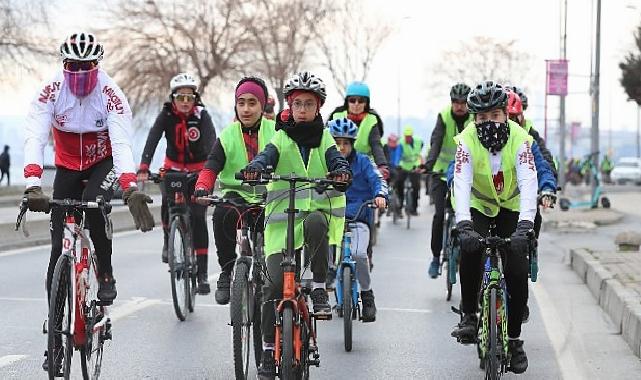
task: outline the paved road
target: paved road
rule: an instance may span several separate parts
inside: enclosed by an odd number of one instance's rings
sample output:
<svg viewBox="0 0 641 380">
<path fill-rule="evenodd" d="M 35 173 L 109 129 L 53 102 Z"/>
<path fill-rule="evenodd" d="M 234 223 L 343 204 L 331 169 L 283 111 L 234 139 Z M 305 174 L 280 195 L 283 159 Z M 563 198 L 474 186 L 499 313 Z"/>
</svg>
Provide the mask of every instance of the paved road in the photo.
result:
<svg viewBox="0 0 641 380">
<path fill-rule="evenodd" d="M 410 231 L 384 220 L 380 242 L 376 248 L 373 281 L 379 313 L 374 324 L 355 324 L 353 352 L 343 352 L 341 319 L 319 323 L 321 367 L 312 369 L 311 377 L 321 379 L 465 379 L 482 378 L 474 347 L 458 345 L 449 333 L 459 319 L 449 308 L 459 302 L 457 287 L 452 302 L 445 302 L 443 279 L 433 280 L 427 278 L 429 226 L 432 214 L 424 204 Z M 118 282 L 119 297 L 112 309 L 114 320 L 114 340 L 106 348 L 102 376 L 106 379 L 227 379 L 233 378 L 228 307 L 215 305 L 213 296 L 198 297 L 196 311 L 183 323 L 176 319 L 171 304 L 168 275 L 159 258 L 161 232 L 118 234 L 115 239 L 114 260 Z M 523 336 L 531 367 L 524 375 L 506 377 L 524 379 L 581 379 L 585 378 L 638 379 L 641 375 L 641 365 L 611 325 L 586 288 L 569 268 L 564 248 L 558 241 L 567 242 L 568 236 L 547 233 L 542 240 L 542 271 L 539 282 L 531 286 L 531 320 L 524 328 Z M 48 256 L 48 247 L 0 253 L 0 378 L 31 379 L 43 378 L 44 374 L 40 368 L 46 338 L 39 332 L 46 313 L 43 286 L 43 278 Z M 74 368 L 79 371 L 79 362 L 74 362 Z"/>
</svg>

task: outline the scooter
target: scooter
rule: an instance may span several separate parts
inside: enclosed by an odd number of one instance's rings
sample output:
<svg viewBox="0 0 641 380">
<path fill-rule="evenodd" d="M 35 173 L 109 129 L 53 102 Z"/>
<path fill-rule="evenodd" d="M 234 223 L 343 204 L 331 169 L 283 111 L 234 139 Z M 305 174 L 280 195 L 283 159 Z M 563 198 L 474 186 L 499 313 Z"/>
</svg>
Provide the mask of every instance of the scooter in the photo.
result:
<svg viewBox="0 0 641 380">
<path fill-rule="evenodd" d="M 592 176 L 592 179 L 596 185 L 593 189 L 590 200 L 586 201 L 571 201 L 567 198 L 560 198 L 559 205 L 562 211 L 567 211 L 571 208 L 597 208 L 600 200 L 601 206 L 606 209 L 610 208 L 610 199 L 603 195 L 599 174 L 597 168 L 593 165 L 592 157 L 599 154 L 599 152 L 595 152 L 586 156 L 586 157 L 582 165 L 587 165 L 589 171 Z"/>
</svg>

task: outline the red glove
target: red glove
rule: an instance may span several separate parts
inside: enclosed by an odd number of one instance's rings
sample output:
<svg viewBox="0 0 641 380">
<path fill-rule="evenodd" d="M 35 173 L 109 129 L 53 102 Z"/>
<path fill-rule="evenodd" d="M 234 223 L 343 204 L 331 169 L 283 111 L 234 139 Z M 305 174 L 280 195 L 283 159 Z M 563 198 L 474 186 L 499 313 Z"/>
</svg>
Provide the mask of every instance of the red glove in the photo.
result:
<svg viewBox="0 0 641 380">
<path fill-rule="evenodd" d="M 378 168 L 382 175 L 384 180 L 388 180 L 390 175 L 390 173 L 387 165 L 379 165 Z"/>
</svg>

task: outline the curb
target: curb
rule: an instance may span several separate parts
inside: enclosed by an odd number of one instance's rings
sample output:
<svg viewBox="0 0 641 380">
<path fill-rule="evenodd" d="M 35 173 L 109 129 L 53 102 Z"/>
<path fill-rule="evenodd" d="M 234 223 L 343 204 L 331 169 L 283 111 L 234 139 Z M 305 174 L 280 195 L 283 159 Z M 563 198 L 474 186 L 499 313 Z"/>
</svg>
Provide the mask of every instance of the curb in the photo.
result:
<svg viewBox="0 0 641 380">
<path fill-rule="evenodd" d="M 608 314 L 635 355 L 641 359 L 641 296 L 629 289 L 624 287 L 619 280 L 612 276 L 610 272 L 606 270 L 590 251 L 583 249 L 570 249 L 570 259 L 572 268 L 586 284 L 602 309 Z"/>
</svg>

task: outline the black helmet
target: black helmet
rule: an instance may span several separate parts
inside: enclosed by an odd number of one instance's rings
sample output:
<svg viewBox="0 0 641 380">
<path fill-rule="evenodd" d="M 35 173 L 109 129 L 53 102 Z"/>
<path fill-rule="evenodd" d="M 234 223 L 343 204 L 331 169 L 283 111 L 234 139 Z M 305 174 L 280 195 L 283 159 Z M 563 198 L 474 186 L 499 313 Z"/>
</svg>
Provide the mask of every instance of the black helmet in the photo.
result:
<svg viewBox="0 0 641 380">
<path fill-rule="evenodd" d="M 522 90 L 521 88 L 514 86 L 513 85 L 512 89 L 519 97 L 521 99 L 523 110 L 526 110 L 528 106 L 528 99 L 526 95 Z"/>
<path fill-rule="evenodd" d="M 450 98 L 453 100 L 465 101 L 471 89 L 469 86 L 464 83 L 460 82 L 452 86 L 450 93 Z"/>
<path fill-rule="evenodd" d="M 488 111 L 499 108 L 506 108 L 508 98 L 506 89 L 500 84 L 496 83 L 493 81 L 485 81 L 476 85 L 476 86 L 468 95 L 467 101 L 469 112 L 474 114 Z"/>
</svg>

